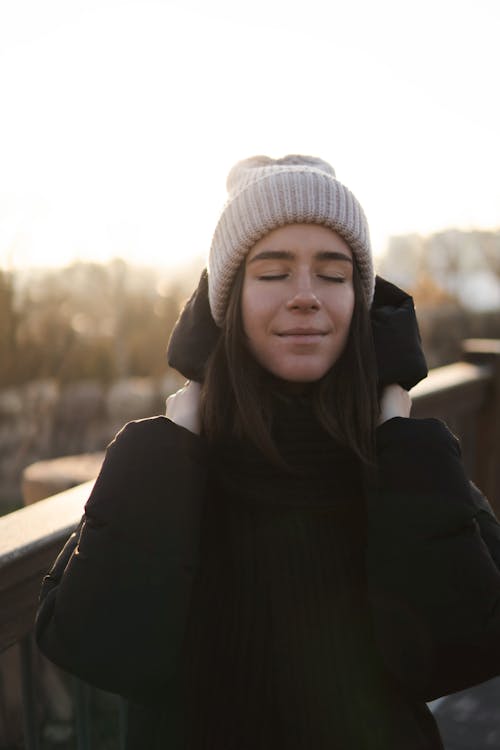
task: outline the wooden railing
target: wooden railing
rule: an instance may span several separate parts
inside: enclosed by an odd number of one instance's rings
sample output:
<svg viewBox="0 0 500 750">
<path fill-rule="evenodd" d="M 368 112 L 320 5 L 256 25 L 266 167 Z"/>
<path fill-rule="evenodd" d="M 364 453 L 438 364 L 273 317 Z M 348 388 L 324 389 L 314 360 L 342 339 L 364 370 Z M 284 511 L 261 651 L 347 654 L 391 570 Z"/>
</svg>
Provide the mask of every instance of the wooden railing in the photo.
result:
<svg viewBox="0 0 500 750">
<path fill-rule="evenodd" d="M 17 660 L 20 679 L 12 680 L 6 689 L 10 691 L 11 701 L 15 707 L 22 697 L 23 729 L 25 748 L 29 750 L 39 750 L 39 730 L 37 716 L 37 697 L 35 688 L 32 632 L 41 580 L 51 566 L 66 539 L 76 526 L 82 514 L 84 505 L 94 482 L 88 482 L 0 518 L 0 655 L 10 653 L 10 657 L 2 666 L 11 678 Z M 78 747 L 84 750 L 90 747 L 87 728 L 88 722 L 81 722 L 81 716 L 86 713 L 87 696 L 84 688 L 77 684 L 75 693 L 78 698 L 77 703 Z M 11 740 L 13 735 L 17 738 L 17 711 L 6 712 L 4 732 Z"/>
<path fill-rule="evenodd" d="M 37 748 L 36 729 L 32 713 L 34 700 L 30 672 L 29 636 L 32 630 L 41 580 L 69 535 L 79 521 L 93 482 L 88 482 L 0 518 L 0 652 L 15 643 L 22 643 L 23 694 L 26 708 L 25 724 L 26 748 Z M 500 341 L 484 340 L 469 340 L 464 343 L 464 361 L 436 369 L 412 391 L 413 405 L 412 416 L 422 418 L 430 416 L 444 419 L 461 440 L 464 460 L 469 475 L 489 498 L 498 515 L 500 515 Z"/>
</svg>

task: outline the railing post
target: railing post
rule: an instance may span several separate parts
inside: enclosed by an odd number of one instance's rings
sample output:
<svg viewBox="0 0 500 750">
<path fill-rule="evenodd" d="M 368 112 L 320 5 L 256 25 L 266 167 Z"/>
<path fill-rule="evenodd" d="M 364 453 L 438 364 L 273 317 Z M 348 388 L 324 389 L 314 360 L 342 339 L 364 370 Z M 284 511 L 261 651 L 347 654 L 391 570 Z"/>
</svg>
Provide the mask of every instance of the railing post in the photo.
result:
<svg viewBox="0 0 500 750">
<path fill-rule="evenodd" d="M 464 358 L 468 361 L 477 364 L 489 364 L 492 368 L 492 379 L 490 385 L 490 394 L 479 414 L 477 423 L 476 476 L 480 488 L 487 496 L 496 513 L 500 518 L 500 340 L 488 339 L 468 339 L 463 342 Z"/>
<path fill-rule="evenodd" d="M 91 717 L 90 704 L 92 688 L 87 684 L 81 681 L 77 678 L 73 676 L 73 686 L 75 705 L 77 746 L 78 750 L 90 750 L 91 746 Z"/>
<path fill-rule="evenodd" d="M 37 705 L 35 690 L 33 670 L 33 652 L 31 636 L 30 634 L 23 638 L 20 644 L 22 687 L 23 713 L 24 735 L 25 746 L 26 750 L 38 750 L 39 746 L 38 736 Z"/>
<path fill-rule="evenodd" d="M 120 696 L 117 698 L 118 704 L 119 732 L 119 746 L 120 750 L 125 750 L 126 743 L 127 729 L 127 705 L 125 699 Z"/>
</svg>

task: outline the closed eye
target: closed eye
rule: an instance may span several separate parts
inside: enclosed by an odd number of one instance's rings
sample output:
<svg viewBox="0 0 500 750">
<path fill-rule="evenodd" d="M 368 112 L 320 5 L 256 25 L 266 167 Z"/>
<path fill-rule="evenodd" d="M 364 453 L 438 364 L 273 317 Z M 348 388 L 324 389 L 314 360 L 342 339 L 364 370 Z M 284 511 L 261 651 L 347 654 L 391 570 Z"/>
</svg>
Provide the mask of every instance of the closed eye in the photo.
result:
<svg viewBox="0 0 500 750">
<path fill-rule="evenodd" d="M 343 283 L 346 281 L 346 277 L 330 276 L 322 274 L 319 274 L 318 277 L 326 281 L 336 283 Z"/>
<path fill-rule="evenodd" d="M 277 274 L 275 275 L 267 275 L 259 276 L 258 278 L 259 280 L 268 281 L 281 280 L 287 278 L 287 274 Z"/>
</svg>

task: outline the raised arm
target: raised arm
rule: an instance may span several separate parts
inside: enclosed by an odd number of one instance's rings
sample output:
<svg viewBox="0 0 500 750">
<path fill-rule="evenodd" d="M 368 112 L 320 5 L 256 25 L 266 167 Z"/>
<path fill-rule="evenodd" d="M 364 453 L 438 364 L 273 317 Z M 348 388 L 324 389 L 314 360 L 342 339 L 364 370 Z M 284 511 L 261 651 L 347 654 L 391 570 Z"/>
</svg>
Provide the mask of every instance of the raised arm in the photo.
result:
<svg viewBox="0 0 500 750">
<path fill-rule="evenodd" d="M 193 579 L 197 568 L 200 524 L 206 481 L 206 456 L 203 439 L 165 417 L 129 422 L 108 448 L 103 466 L 85 508 L 85 515 L 43 582 L 36 625 L 36 636 L 40 649 L 60 667 L 103 689 L 118 693 L 136 701 L 148 703 L 166 692 L 176 672 Z"/>
<path fill-rule="evenodd" d="M 367 570 L 376 637 L 386 666 L 403 688 L 427 700 L 477 684 L 500 673 L 500 576 L 491 553 L 481 534 L 481 526 L 498 545 L 495 519 L 478 505 L 463 469 L 458 442 L 442 422 L 433 419 L 417 420 L 396 417 L 385 422 L 377 429 L 378 476 L 368 489 L 368 535 Z"/>
</svg>

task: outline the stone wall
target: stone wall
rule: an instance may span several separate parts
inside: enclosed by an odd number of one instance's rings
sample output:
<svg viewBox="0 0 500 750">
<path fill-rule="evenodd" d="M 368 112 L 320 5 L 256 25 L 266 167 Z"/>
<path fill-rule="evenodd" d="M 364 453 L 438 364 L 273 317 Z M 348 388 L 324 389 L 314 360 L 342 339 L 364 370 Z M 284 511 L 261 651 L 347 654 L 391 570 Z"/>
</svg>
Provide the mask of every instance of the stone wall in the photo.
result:
<svg viewBox="0 0 500 750">
<path fill-rule="evenodd" d="M 182 378 L 173 372 L 159 380 L 144 378 L 131 378 L 120 380 L 109 386 L 105 386 L 96 381 L 87 380 L 61 386 L 52 380 L 37 381 L 18 387 L 0 391 L 0 515 L 21 505 L 21 476 L 24 468 L 35 461 L 74 454 L 89 453 L 103 450 L 121 427 L 128 421 L 164 413 L 166 397 L 182 385 Z"/>
</svg>

